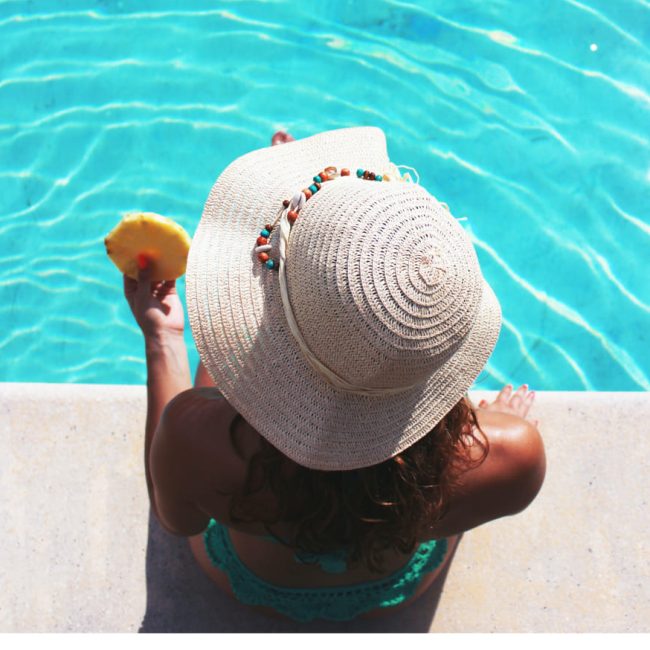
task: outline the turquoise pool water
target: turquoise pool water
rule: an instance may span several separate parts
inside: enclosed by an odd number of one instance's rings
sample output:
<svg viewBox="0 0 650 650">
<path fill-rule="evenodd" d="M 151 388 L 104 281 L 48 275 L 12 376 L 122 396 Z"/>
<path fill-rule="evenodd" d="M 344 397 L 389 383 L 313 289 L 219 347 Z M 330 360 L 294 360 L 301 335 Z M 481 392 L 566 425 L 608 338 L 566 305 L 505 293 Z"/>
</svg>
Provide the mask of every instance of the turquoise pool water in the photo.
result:
<svg viewBox="0 0 650 650">
<path fill-rule="evenodd" d="M 468 222 L 484 271 L 503 304 L 504 326 L 496 351 L 477 385 L 492 389 L 509 380 L 548 390 L 646 390 L 650 388 L 650 290 L 648 280 L 650 241 L 649 59 L 650 7 L 643 0 L 552 0 L 534 3 L 468 0 L 417 2 L 102 2 L 47 0 L 0 2 L 0 321 L 0 381 L 143 383 L 145 376 L 142 341 L 121 294 L 121 277 L 104 254 L 103 238 L 125 212 L 138 208 L 174 217 L 192 234 L 214 178 L 235 156 L 268 144 L 271 134 L 282 126 L 298 137 L 348 125 L 378 125 L 386 131 L 392 160 L 417 168 L 424 186 Z M 198 359 L 188 334 L 193 365 Z"/>
</svg>

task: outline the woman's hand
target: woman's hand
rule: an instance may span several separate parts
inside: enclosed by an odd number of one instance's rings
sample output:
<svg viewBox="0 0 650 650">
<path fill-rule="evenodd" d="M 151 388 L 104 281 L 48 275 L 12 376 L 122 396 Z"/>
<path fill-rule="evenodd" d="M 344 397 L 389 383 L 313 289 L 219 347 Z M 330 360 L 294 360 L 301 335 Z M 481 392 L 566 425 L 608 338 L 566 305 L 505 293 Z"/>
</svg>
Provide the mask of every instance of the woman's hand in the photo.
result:
<svg viewBox="0 0 650 650">
<path fill-rule="evenodd" d="M 136 321 L 144 334 L 145 338 L 153 338 L 169 334 L 182 336 L 184 328 L 184 316 L 183 307 L 176 291 L 176 280 L 157 282 L 150 282 L 151 266 L 145 260 L 141 266 L 137 281 L 124 275 L 124 294 Z"/>
<path fill-rule="evenodd" d="M 479 401 L 479 407 L 486 410 L 513 414 L 530 421 L 534 426 L 538 426 L 538 420 L 534 420 L 527 417 L 535 397 L 535 391 L 528 391 L 528 386 L 525 384 L 521 386 L 513 393 L 513 387 L 508 383 L 499 393 L 493 403 L 489 403 L 485 400 Z"/>
</svg>

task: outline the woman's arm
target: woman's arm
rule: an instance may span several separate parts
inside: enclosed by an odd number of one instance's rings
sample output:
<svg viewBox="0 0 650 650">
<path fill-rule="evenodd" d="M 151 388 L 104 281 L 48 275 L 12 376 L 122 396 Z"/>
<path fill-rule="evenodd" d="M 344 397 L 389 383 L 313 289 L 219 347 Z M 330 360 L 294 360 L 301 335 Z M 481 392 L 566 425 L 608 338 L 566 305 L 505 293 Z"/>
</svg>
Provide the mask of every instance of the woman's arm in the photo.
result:
<svg viewBox="0 0 650 650">
<path fill-rule="evenodd" d="M 164 409 L 174 397 L 191 387 L 189 365 L 187 352 L 182 334 L 180 336 L 167 333 L 161 333 L 157 336 L 145 337 L 145 345 L 147 369 L 147 413 L 145 431 L 145 470 L 150 499 L 155 513 L 158 515 L 155 499 L 150 465 L 151 449 L 155 434 L 158 428 Z"/>
<path fill-rule="evenodd" d="M 536 395 L 525 384 L 513 393 L 512 385 L 503 388 L 492 403 L 482 400 L 477 411 L 478 423 L 488 443 L 488 453 L 483 462 L 462 473 L 450 501 L 448 513 L 429 530 L 432 538 L 445 537 L 464 532 L 495 519 L 516 514 L 527 508 L 540 491 L 545 477 L 546 461 L 544 445 L 535 420 L 527 417 Z M 473 454 L 479 459 L 483 450 L 477 446 Z"/>
<path fill-rule="evenodd" d="M 150 279 L 150 269 L 142 268 L 137 281 L 124 276 L 124 293 L 134 316 L 144 335 L 147 370 L 147 414 L 145 432 L 145 471 L 150 500 L 153 511 L 160 520 L 150 466 L 151 448 L 163 411 L 168 403 L 178 394 L 191 387 L 191 383 L 188 357 L 183 337 L 184 325 L 183 307 L 177 294 L 174 281 L 156 282 L 152 283 Z"/>
</svg>

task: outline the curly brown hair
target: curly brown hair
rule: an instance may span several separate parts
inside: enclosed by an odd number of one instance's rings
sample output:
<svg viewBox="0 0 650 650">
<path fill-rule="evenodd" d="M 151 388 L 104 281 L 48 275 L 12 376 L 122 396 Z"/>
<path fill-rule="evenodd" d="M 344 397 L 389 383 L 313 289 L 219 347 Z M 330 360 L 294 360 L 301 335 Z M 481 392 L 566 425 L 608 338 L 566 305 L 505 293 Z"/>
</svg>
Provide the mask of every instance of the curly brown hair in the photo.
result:
<svg viewBox="0 0 650 650">
<path fill-rule="evenodd" d="M 346 547 L 351 564 L 362 560 L 371 572 L 382 572 L 381 552 L 391 549 L 407 554 L 414 551 L 418 543 L 427 538 L 427 530 L 444 516 L 448 508 L 451 494 L 462 471 L 481 463 L 488 453 L 488 441 L 478 424 L 475 412 L 469 400 L 462 398 L 427 435 L 401 453 L 377 465 L 354 470 L 340 471 L 313 470 L 294 463 L 262 437 L 262 448 L 249 460 L 246 480 L 240 493 L 231 495 L 230 517 L 233 522 L 262 522 L 273 537 L 299 551 L 311 553 L 327 553 Z M 280 540 L 268 527 L 279 522 L 294 524 L 295 534 L 293 540 Z M 230 425 L 231 442 L 238 454 L 245 459 L 236 439 L 237 416 Z M 266 499 L 263 504 L 255 497 L 265 492 L 274 495 L 277 508 L 270 508 Z M 480 456 L 471 461 L 469 450 L 475 444 L 480 450 Z"/>
</svg>

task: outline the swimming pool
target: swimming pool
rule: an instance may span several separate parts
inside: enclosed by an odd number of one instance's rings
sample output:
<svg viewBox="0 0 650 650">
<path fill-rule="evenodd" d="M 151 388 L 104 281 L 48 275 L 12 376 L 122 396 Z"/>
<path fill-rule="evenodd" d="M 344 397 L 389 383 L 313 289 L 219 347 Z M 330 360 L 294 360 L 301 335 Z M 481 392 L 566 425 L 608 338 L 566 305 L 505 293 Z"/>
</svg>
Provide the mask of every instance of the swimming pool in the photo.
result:
<svg viewBox="0 0 650 650">
<path fill-rule="evenodd" d="M 169 215 L 193 233 L 214 178 L 234 157 L 267 144 L 273 131 L 284 126 L 297 137 L 349 125 L 377 125 L 386 131 L 392 160 L 417 168 L 423 185 L 466 221 L 477 246 L 480 262 L 502 305 L 505 322 L 497 348 L 476 386 L 496 389 L 503 381 L 526 382 L 540 390 L 648 390 L 650 386 L 650 289 L 647 280 L 650 255 L 649 55 L 650 9 L 643 0 L 557 0 L 531 5 L 514 1 L 390 2 L 101 2 L 46 0 L 38 2 L 0 2 L 0 312 L 4 330 L 0 342 L 0 381 L 142 383 L 145 377 L 142 340 L 121 294 L 121 277 L 104 254 L 103 239 L 127 210 L 140 209 Z M 188 334 L 193 365 L 198 359 Z"/>
</svg>

